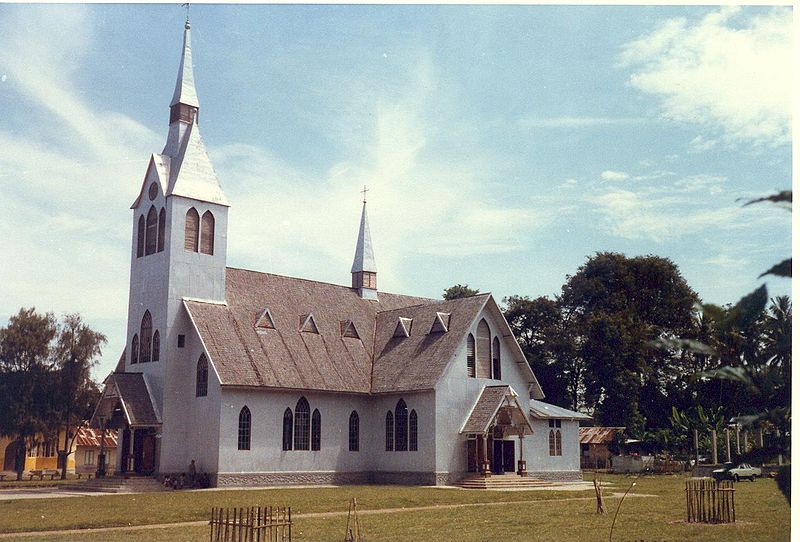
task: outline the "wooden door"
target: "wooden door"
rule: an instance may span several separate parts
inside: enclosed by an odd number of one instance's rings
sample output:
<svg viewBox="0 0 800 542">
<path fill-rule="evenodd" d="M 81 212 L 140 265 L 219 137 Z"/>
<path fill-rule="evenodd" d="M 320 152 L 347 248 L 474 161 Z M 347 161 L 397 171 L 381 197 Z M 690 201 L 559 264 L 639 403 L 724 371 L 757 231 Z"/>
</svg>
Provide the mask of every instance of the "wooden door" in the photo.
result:
<svg viewBox="0 0 800 542">
<path fill-rule="evenodd" d="M 143 474 L 151 474 L 155 469 L 155 445 L 156 441 L 154 436 L 148 432 L 142 436 L 142 456 L 140 472 Z"/>
<path fill-rule="evenodd" d="M 504 470 L 508 472 L 514 472 L 516 468 L 515 463 L 515 442 L 512 440 L 503 440 L 502 443 L 502 448 L 503 462 Z"/>
<path fill-rule="evenodd" d="M 121 447 L 121 466 L 120 471 L 124 473 L 128 471 L 131 431 L 129 428 L 125 428 L 122 432 Z"/>
<path fill-rule="evenodd" d="M 504 441 L 497 439 L 499 440 L 493 440 L 492 453 L 491 466 L 492 464 L 492 472 L 496 474 L 504 474 L 504 464 L 503 457 L 504 459 L 503 447 Z"/>
<path fill-rule="evenodd" d="M 466 439 L 467 463 L 467 472 L 479 472 L 478 463 L 478 439 Z"/>
</svg>

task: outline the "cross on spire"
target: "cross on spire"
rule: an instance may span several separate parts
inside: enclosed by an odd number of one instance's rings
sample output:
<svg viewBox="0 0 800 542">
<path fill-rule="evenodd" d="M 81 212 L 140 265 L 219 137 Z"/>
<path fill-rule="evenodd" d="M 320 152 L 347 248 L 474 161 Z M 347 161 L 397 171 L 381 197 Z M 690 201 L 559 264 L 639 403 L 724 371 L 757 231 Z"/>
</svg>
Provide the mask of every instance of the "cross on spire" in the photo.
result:
<svg viewBox="0 0 800 542">
<path fill-rule="evenodd" d="M 362 193 L 363 197 L 363 203 L 366 203 L 366 192 L 370 191 L 369 190 L 365 184 L 363 188 L 360 192 Z"/>
<path fill-rule="evenodd" d="M 185 24 L 186 28 L 189 28 L 190 24 L 189 19 L 189 13 L 190 3 L 186 2 L 188 3 L 183 3 L 182 6 L 186 8 L 186 20 Z"/>
</svg>

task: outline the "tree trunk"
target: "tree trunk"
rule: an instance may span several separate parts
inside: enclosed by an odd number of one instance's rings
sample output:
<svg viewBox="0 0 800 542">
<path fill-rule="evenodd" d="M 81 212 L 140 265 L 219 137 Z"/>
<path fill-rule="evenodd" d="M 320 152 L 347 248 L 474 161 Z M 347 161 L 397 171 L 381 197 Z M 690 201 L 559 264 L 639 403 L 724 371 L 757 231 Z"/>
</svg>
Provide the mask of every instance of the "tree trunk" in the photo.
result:
<svg viewBox="0 0 800 542">
<path fill-rule="evenodd" d="M 71 410 L 68 406 L 67 411 L 65 429 L 64 447 L 63 451 L 59 453 L 60 459 L 62 461 L 61 470 L 61 474 L 60 479 L 65 481 L 66 476 L 68 457 L 70 453 L 69 451 L 71 447 L 70 444 L 70 426 Z"/>
<path fill-rule="evenodd" d="M 17 476 L 16 480 L 21 481 L 24 470 L 25 464 L 25 459 L 27 450 L 27 446 L 24 438 L 20 437 L 19 442 L 21 443 L 17 448 L 16 453 L 15 466 L 17 470 L 16 472 Z"/>
</svg>

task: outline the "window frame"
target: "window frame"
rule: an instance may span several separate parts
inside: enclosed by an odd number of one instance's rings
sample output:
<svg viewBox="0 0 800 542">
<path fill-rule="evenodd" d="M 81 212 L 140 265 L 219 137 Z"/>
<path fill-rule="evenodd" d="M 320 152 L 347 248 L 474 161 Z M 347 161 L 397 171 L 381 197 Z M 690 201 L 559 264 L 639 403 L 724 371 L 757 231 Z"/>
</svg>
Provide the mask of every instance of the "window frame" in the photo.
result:
<svg viewBox="0 0 800 542">
<path fill-rule="evenodd" d="M 348 435 L 348 443 L 349 451 L 354 452 L 359 451 L 360 437 L 359 433 L 360 427 L 359 428 L 360 422 L 359 416 L 356 410 L 353 410 L 350 415 L 348 422 L 348 426 L 349 430 Z"/>
<path fill-rule="evenodd" d="M 245 404 L 240 411 L 239 416 L 238 433 L 237 446 L 239 451 L 247 451 L 251 449 L 251 435 L 252 419 L 250 410 Z"/>
<path fill-rule="evenodd" d="M 306 451 L 310 450 L 310 439 L 311 419 L 310 405 L 305 397 L 301 396 L 297 402 L 294 413 L 294 450 L 301 451 Z"/>
<path fill-rule="evenodd" d="M 206 355 L 203 352 L 198 359 L 196 367 L 196 397 L 206 397 L 208 392 L 208 360 Z"/>
</svg>

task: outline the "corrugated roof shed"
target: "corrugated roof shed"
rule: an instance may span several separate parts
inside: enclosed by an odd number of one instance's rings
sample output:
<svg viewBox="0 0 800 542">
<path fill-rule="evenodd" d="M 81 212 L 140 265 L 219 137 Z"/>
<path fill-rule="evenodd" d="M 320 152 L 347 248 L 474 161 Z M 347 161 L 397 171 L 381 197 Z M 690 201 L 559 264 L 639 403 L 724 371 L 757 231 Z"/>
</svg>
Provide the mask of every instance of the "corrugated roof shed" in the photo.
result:
<svg viewBox="0 0 800 542">
<path fill-rule="evenodd" d="M 76 446 L 81 447 L 93 447 L 100 448 L 100 443 L 101 433 L 98 429 L 97 431 L 87 426 L 83 426 L 78 431 L 76 438 Z M 116 431 L 106 431 L 104 442 L 104 448 L 116 448 L 118 444 Z"/>
<path fill-rule="evenodd" d="M 615 434 L 622 433 L 625 429 L 625 427 L 579 427 L 579 438 L 581 444 L 608 444 L 612 442 Z"/>
</svg>

